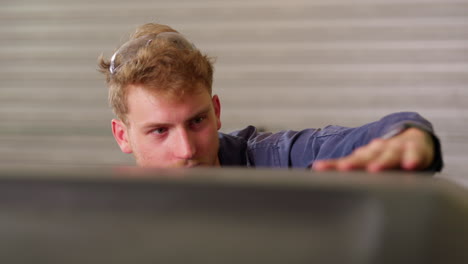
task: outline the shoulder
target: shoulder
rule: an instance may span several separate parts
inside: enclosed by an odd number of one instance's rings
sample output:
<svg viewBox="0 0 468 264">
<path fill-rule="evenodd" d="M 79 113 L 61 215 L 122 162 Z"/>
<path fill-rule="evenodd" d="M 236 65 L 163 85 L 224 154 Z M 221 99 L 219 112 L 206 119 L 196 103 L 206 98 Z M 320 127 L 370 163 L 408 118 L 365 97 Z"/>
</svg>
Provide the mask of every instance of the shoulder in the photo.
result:
<svg viewBox="0 0 468 264">
<path fill-rule="evenodd" d="M 256 127 L 252 126 L 247 126 L 246 128 L 234 131 L 227 134 L 224 134 L 231 137 L 233 137 L 247 141 L 251 138 L 253 138 L 257 136 L 258 135 L 258 131 Z"/>
<path fill-rule="evenodd" d="M 285 130 L 276 133 L 268 132 L 262 132 L 253 126 L 249 126 L 243 129 L 235 131 L 224 136 L 226 141 L 234 141 L 242 144 L 246 155 L 246 161 L 249 166 L 260 167 L 290 167 L 290 155 L 293 148 L 298 145 L 304 146 L 305 138 L 310 138 L 315 136 L 318 130 L 314 129 L 308 129 L 299 131 Z"/>
<path fill-rule="evenodd" d="M 293 140 L 298 136 L 307 133 L 315 133 L 316 129 L 309 129 L 301 131 L 285 130 L 280 131 L 275 133 L 271 132 L 267 132 L 259 131 L 255 126 L 249 126 L 243 129 L 235 131 L 228 134 L 229 136 L 234 137 L 245 142 L 250 148 L 257 148 L 280 145 Z"/>
<path fill-rule="evenodd" d="M 219 147 L 218 156 L 222 166 L 250 166 L 255 167 L 261 164 L 273 166 L 275 163 L 270 160 L 277 148 L 278 143 L 281 139 L 280 133 L 276 134 L 264 132 L 259 132 L 257 128 L 253 126 L 248 126 L 246 128 L 229 133 L 219 133 Z M 268 162 L 259 162 L 264 160 L 268 160 Z"/>
<path fill-rule="evenodd" d="M 252 127 L 247 127 L 247 128 L 229 133 L 218 133 L 219 143 L 219 148 L 218 155 L 220 162 L 222 166 L 247 166 L 247 155 L 248 141 L 250 136 L 254 135 L 256 130 Z"/>
</svg>

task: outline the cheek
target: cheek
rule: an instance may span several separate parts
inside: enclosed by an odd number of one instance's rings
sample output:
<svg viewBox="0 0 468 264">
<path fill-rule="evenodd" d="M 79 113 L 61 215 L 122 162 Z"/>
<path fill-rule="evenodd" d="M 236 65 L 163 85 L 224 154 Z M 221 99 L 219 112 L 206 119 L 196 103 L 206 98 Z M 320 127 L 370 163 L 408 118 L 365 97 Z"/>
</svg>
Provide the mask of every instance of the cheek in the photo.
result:
<svg viewBox="0 0 468 264">
<path fill-rule="evenodd" d="M 217 151 L 217 143 L 218 137 L 218 133 L 216 129 L 212 127 L 210 127 L 198 134 L 198 136 L 199 148 L 203 149 L 204 153 L 205 152 Z M 216 148 L 216 150 L 213 150 L 213 148 Z"/>
<path fill-rule="evenodd" d="M 135 156 L 141 160 L 152 161 L 153 164 L 155 160 L 161 160 L 163 157 L 167 146 L 162 145 L 161 143 L 157 141 L 150 135 L 142 135 L 134 137 L 133 146 Z"/>
</svg>

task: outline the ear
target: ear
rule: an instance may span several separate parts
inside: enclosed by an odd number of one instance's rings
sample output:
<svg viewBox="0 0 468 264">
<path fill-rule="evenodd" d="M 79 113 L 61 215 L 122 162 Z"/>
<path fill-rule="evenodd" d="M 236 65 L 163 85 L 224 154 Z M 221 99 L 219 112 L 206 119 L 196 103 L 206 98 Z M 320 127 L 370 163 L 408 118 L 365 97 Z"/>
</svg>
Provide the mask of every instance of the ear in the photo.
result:
<svg viewBox="0 0 468 264">
<path fill-rule="evenodd" d="M 216 117 L 217 121 L 217 129 L 219 130 L 221 127 L 221 121 L 220 116 L 221 110 L 220 101 L 217 95 L 214 95 L 212 98 L 212 102 L 213 104 Z"/>
<path fill-rule="evenodd" d="M 131 145 L 128 139 L 128 130 L 126 126 L 121 120 L 113 119 L 112 120 L 112 130 L 114 137 L 118 144 L 122 152 L 127 153 L 132 153 L 132 150 Z"/>
</svg>

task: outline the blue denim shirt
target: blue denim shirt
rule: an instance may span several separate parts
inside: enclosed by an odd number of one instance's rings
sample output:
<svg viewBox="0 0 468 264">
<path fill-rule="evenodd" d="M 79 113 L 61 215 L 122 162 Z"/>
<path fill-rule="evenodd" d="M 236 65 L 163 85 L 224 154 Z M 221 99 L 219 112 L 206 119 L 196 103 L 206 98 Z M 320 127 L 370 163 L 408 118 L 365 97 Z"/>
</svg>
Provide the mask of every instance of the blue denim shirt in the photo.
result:
<svg viewBox="0 0 468 264">
<path fill-rule="evenodd" d="M 374 138 L 387 138 L 397 134 L 409 127 L 417 127 L 430 133 L 433 137 L 436 149 L 436 158 L 428 170 L 435 171 L 440 171 L 443 165 L 439 141 L 435 135 L 431 124 L 417 113 L 409 112 L 402 112 L 385 116 L 381 120 L 358 127 L 352 128 L 337 126 L 328 126 L 322 129 L 307 129 L 299 131 L 286 130 L 277 133 L 259 132 L 252 126 L 227 134 L 219 133 L 220 145 L 218 156 L 222 166 L 272 167 L 285 168 L 309 168 L 315 160 L 340 158 L 351 154 L 354 149 L 367 144 Z"/>
</svg>

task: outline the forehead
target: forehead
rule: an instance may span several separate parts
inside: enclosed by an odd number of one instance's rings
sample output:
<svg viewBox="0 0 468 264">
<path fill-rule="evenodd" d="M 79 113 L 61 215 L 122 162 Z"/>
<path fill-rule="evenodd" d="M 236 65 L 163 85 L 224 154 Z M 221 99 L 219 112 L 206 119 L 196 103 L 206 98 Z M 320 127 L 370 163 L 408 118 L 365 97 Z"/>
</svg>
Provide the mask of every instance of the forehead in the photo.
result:
<svg viewBox="0 0 468 264">
<path fill-rule="evenodd" d="M 129 123 L 138 124 L 150 122 L 167 123 L 173 123 L 185 121 L 186 118 L 196 113 L 205 109 L 211 105 L 211 96 L 206 89 L 197 88 L 190 92 L 176 94 L 159 91 L 153 91 L 138 85 L 133 85 L 129 88 L 127 98 L 128 111 L 127 116 Z"/>
</svg>

